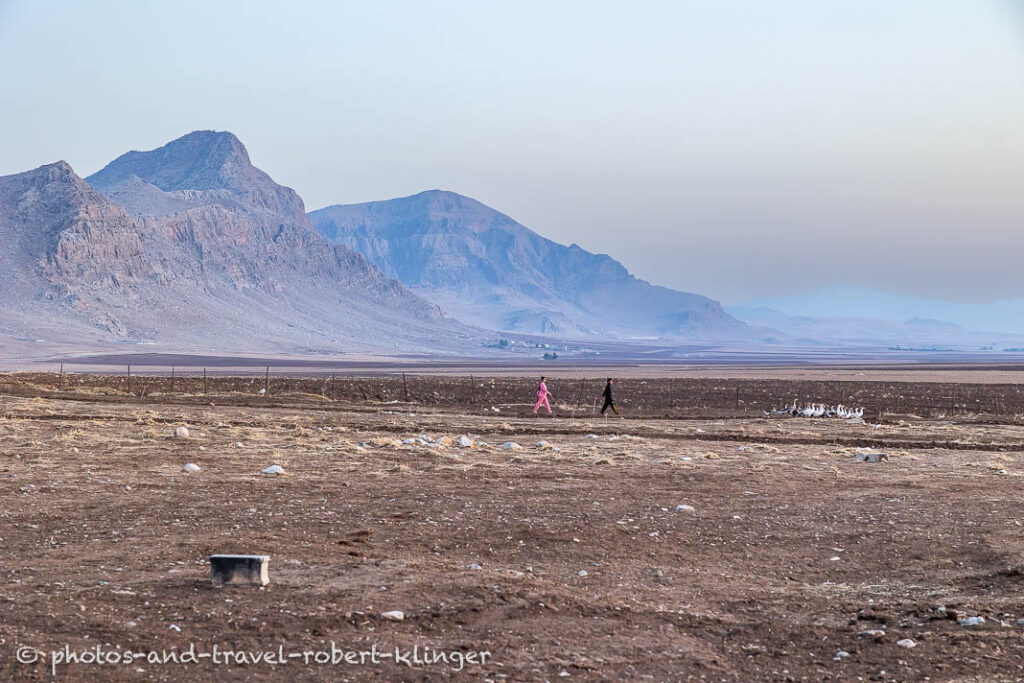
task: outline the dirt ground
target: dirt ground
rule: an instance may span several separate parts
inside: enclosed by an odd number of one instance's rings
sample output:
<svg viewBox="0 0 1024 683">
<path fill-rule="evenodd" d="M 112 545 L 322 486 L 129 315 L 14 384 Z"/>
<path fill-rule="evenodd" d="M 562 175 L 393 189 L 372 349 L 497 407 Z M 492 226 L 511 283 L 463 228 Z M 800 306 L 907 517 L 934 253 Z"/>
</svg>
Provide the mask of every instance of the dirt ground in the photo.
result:
<svg viewBox="0 0 1024 683">
<path fill-rule="evenodd" d="M 641 414 L 609 419 L 576 413 L 572 399 L 561 404 L 555 418 L 527 416 L 521 409 L 467 410 L 461 405 L 368 402 L 324 408 L 313 397 L 280 393 L 265 407 L 231 394 L 120 397 L 115 393 L 54 395 L 48 388 L 7 377 L 0 405 L 0 680 L 54 680 L 112 680 L 470 680 L 949 681 L 1024 681 L 1024 500 L 1024 427 L 1015 416 L 941 419 L 902 415 L 856 425 L 833 419 L 763 418 L 759 414 L 669 418 Z M 211 585 L 207 557 L 214 553 L 269 554 L 271 583 L 265 587 Z M 328 652 L 336 649 L 445 653 L 449 662 L 318 663 L 302 653 Z M 149 662 L 149 653 L 184 652 L 283 652 L 288 663 Z M 67 653 L 96 650 L 148 654 L 127 664 L 66 663 Z M 877 463 L 856 461 L 857 447 L 882 450 L 889 458 Z M 456 671 L 456 658 L 481 651 L 489 655 Z M 271 463 L 283 466 L 284 476 L 260 474 Z M 174 426 L 187 426 L 189 438 L 172 438 Z M 383 618 L 391 609 L 405 612 L 402 622 Z M 474 439 L 474 447 L 459 447 L 460 435 Z"/>
</svg>

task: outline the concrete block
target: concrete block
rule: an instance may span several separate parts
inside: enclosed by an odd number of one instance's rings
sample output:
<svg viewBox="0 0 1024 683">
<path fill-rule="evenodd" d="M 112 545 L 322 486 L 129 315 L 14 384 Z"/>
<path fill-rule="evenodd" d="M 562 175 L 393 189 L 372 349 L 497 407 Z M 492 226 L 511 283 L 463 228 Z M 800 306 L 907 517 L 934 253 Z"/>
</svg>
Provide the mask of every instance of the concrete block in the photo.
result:
<svg viewBox="0 0 1024 683">
<path fill-rule="evenodd" d="M 270 557 L 266 555 L 241 555 L 220 554 L 209 556 L 211 568 L 211 580 L 215 585 L 232 584 L 252 584 L 265 585 L 269 583 L 268 566 Z"/>
</svg>

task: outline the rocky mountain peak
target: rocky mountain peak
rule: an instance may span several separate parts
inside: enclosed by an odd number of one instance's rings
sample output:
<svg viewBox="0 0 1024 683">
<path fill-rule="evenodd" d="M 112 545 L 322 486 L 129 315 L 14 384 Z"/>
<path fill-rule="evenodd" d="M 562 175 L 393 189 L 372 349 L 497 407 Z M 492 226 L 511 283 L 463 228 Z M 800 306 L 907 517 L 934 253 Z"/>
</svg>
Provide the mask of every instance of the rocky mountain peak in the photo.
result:
<svg viewBox="0 0 1024 683">
<path fill-rule="evenodd" d="M 132 151 L 122 155 L 88 178 L 89 183 L 136 214 L 160 216 L 195 207 L 216 204 L 235 212 L 256 213 L 281 217 L 293 223 L 306 224 L 304 205 L 294 190 L 277 184 L 264 172 L 252 164 L 245 146 L 230 132 L 205 130 L 192 132 L 151 151 Z"/>
</svg>

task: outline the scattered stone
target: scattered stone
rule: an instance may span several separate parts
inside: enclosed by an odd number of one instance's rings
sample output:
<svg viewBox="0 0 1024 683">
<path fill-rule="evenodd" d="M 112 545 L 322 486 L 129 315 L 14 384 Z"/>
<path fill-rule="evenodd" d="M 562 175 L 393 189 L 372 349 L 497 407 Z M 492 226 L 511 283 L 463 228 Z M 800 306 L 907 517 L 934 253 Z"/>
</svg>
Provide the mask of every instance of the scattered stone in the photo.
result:
<svg viewBox="0 0 1024 683">
<path fill-rule="evenodd" d="M 169 630 L 173 630 L 179 632 L 181 632 L 181 628 L 174 624 L 169 625 Z"/>
<path fill-rule="evenodd" d="M 240 448 L 244 447 L 243 443 L 241 442 L 236 442 L 235 445 L 235 447 Z"/>
<path fill-rule="evenodd" d="M 413 438 L 408 438 L 404 440 L 401 443 L 405 445 L 413 445 L 420 442 L 417 439 Z"/>
<path fill-rule="evenodd" d="M 535 442 L 535 446 L 539 448 L 550 448 L 551 444 L 544 440 L 543 440 Z"/>
<path fill-rule="evenodd" d="M 180 439 L 185 439 L 189 438 L 189 431 L 187 427 L 180 426 L 173 429 L 173 438 Z"/>
<path fill-rule="evenodd" d="M 591 433 L 585 435 L 585 438 L 590 439 L 595 439 L 599 438 L 598 435 Z"/>
<path fill-rule="evenodd" d="M 403 611 L 399 610 L 385 611 L 381 615 L 383 619 L 391 621 L 403 621 L 405 616 Z"/>
<path fill-rule="evenodd" d="M 262 470 L 261 474 L 272 475 L 282 475 L 285 473 L 283 468 L 276 464 L 274 464 Z"/>
<path fill-rule="evenodd" d="M 473 440 L 465 436 L 460 436 L 458 441 L 460 448 L 470 448 L 474 447 L 475 443 Z"/>
<path fill-rule="evenodd" d="M 676 505 L 676 512 L 695 512 L 695 508 L 692 506 L 684 504 Z"/>
<path fill-rule="evenodd" d="M 193 463 L 186 463 L 183 468 L 183 471 L 188 472 L 195 472 L 200 471 L 200 467 Z"/>
<path fill-rule="evenodd" d="M 718 454 L 711 452 L 705 454 L 705 458 L 708 459 L 719 459 L 719 458 Z"/>
<path fill-rule="evenodd" d="M 856 417 L 852 418 L 846 419 L 846 423 L 851 425 L 866 424 L 862 417 Z"/>
<path fill-rule="evenodd" d="M 858 635 L 863 636 L 871 637 L 877 640 L 883 638 L 886 634 L 885 630 L 878 629 L 871 629 L 869 630 L 865 630 L 858 632 Z"/>
<path fill-rule="evenodd" d="M 910 649 L 916 647 L 916 643 L 914 640 L 907 638 L 899 640 L 895 644 L 900 647 Z"/>
<path fill-rule="evenodd" d="M 517 443 L 513 442 L 505 442 L 502 447 L 505 450 L 521 450 L 522 446 Z"/>
<path fill-rule="evenodd" d="M 835 661 L 839 661 L 846 658 L 850 656 L 849 652 L 840 650 L 835 653 L 833 660 Z"/>
<path fill-rule="evenodd" d="M 959 619 L 958 622 L 961 626 L 966 627 L 978 626 L 983 625 L 986 621 L 984 617 L 980 616 L 971 616 Z"/>
<path fill-rule="evenodd" d="M 476 563 L 472 563 L 468 565 L 467 564 L 467 568 L 474 571 L 478 571 L 482 570 L 482 566 L 480 564 Z"/>
<path fill-rule="evenodd" d="M 577 572 L 577 576 L 584 577 L 588 575 L 588 574 L 587 570 L 583 569 L 582 569 Z"/>
</svg>

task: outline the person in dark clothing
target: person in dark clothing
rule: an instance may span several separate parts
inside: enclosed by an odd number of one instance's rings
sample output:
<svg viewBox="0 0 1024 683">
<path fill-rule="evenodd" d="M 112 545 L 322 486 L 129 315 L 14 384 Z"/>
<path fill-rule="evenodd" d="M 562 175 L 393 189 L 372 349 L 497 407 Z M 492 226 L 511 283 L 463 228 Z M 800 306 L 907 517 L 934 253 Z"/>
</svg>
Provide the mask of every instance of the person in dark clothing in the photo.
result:
<svg viewBox="0 0 1024 683">
<path fill-rule="evenodd" d="M 617 407 L 612 396 L 612 386 L 613 382 L 612 378 L 608 378 L 603 394 L 604 402 L 603 406 L 600 412 L 603 416 L 609 407 L 613 410 L 616 415 L 618 415 Z"/>
</svg>

